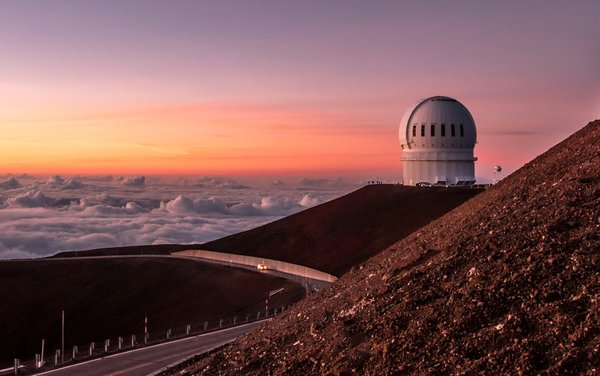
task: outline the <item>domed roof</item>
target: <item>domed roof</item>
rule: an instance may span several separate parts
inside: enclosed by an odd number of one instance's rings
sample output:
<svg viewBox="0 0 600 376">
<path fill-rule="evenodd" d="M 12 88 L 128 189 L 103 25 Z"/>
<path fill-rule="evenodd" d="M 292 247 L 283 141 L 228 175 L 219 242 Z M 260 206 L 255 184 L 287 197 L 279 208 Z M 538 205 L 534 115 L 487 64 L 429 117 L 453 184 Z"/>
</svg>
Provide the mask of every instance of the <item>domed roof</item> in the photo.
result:
<svg viewBox="0 0 600 376">
<path fill-rule="evenodd" d="M 442 96 L 434 96 L 420 101 L 405 112 L 399 130 L 399 137 L 404 149 L 427 149 L 450 148 L 454 147 L 461 148 L 474 148 L 477 137 L 475 123 L 472 116 L 465 106 L 453 98 Z"/>
</svg>

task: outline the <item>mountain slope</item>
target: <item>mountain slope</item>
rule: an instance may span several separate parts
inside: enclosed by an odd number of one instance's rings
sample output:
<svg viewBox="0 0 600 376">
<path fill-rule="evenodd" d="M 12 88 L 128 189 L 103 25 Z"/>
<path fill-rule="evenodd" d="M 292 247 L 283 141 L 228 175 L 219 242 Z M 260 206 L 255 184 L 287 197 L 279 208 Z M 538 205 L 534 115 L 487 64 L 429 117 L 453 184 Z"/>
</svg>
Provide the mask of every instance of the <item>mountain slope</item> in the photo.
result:
<svg viewBox="0 0 600 376">
<path fill-rule="evenodd" d="M 136 334 L 142 339 L 144 315 L 148 315 L 149 329 L 153 339 L 163 338 L 167 329 L 172 329 L 174 334 L 180 335 L 190 323 L 195 331 L 207 320 L 213 327 L 221 318 L 230 320 L 235 314 L 241 318 L 248 314 L 256 315 L 257 310 L 264 311 L 264 294 L 284 286 L 286 291 L 272 298 L 281 300 L 276 305 L 289 305 L 301 299 L 305 296 L 303 287 L 289 281 L 250 271 L 177 259 L 149 258 L 121 258 L 117 259 L 93 259 L 0 261 L 0 289 L 2 296 L 0 307 L 0 368 L 17 358 L 33 359 L 35 353 L 39 353 L 41 339 L 46 339 L 47 354 L 60 347 L 61 311 L 65 310 L 65 346 L 70 349 L 72 345 L 84 346 L 92 341 L 102 341 Z"/>
<path fill-rule="evenodd" d="M 600 367 L 600 213 L 600 121 L 594 121 L 495 186 L 375 256 L 361 268 L 345 275 L 329 288 L 304 300 L 283 316 L 261 329 L 211 354 L 202 356 L 185 366 L 189 373 L 232 374 L 365 374 L 370 375 L 422 373 L 508 374 L 548 372 L 597 374 Z"/>
<path fill-rule="evenodd" d="M 269 258 L 307 266 L 339 276 L 393 243 L 480 193 L 481 189 L 461 188 L 421 188 L 392 185 L 369 185 L 347 195 L 318 206 L 245 232 L 236 234 L 204 244 L 203 249 Z"/>
<path fill-rule="evenodd" d="M 370 185 L 342 197 L 250 230 L 229 236 L 204 244 L 177 245 L 171 244 L 132 246 L 57 253 L 54 257 L 99 256 L 108 255 L 166 254 L 187 249 L 203 249 L 269 258 L 303 265 L 337 275 L 341 275 L 393 243 L 480 193 L 482 189 L 460 188 L 420 188 L 391 185 Z"/>
</svg>

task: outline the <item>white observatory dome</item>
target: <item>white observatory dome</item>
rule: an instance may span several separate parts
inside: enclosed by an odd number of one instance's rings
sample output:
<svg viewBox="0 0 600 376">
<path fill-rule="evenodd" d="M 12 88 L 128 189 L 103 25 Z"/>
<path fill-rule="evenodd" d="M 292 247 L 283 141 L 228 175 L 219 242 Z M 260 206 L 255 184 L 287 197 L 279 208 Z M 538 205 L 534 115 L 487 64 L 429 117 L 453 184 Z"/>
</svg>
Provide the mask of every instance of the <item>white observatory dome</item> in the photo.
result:
<svg viewBox="0 0 600 376">
<path fill-rule="evenodd" d="M 467 108 L 455 99 L 442 96 L 435 96 L 420 101 L 406 112 L 403 117 L 399 132 L 400 141 L 404 148 L 413 149 L 446 148 L 474 148 L 477 138 L 474 120 Z"/>
<path fill-rule="evenodd" d="M 453 98 L 442 96 L 436 96 L 422 100 L 407 110 L 402 119 L 399 129 L 399 137 L 403 152 L 404 184 L 413 185 L 420 183 L 427 183 L 445 185 L 468 185 L 475 183 L 474 172 L 474 162 L 477 158 L 472 155 L 477 139 L 476 127 L 472 116 L 465 106 Z"/>
</svg>

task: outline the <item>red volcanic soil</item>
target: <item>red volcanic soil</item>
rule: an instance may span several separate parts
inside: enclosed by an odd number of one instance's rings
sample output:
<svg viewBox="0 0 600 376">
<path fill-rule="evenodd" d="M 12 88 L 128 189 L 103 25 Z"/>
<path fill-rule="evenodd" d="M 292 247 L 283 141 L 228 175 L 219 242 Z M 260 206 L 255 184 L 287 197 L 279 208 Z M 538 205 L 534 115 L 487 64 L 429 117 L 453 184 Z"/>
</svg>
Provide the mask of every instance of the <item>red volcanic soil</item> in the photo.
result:
<svg viewBox="0 0 600 376">
<path fill-rule="evenodd" d="M 422 188 L 393 185 L 370 185 L 337 199 L 251 230 L 229 236 L 204 244 L 203 249 L 269 258 L 307 266 L 335 275 L 341 275 L 368 259 L 383 249 L 480 193 L 481 189 L 463 188 Z"/>
<path fill-rule="evenodd" d="M 392 374 L 578 374 L 598 375 L 600 368 L 600 121 L 595 121 L 488 190 L 376 255 L 361 267 L 345 275 L 328 288 L 307 298 L 268 325 L 229 345 L 172 370 L 169 374 L 206 374 L 274 375 L 295 374 L 383 375 Z"/>
<path fill-rule="evenodd" d="M 0 308 L 0 363 L 6 363 L 14 358 L 31 359 L 39 352 L 42 338 L 46 338 L 46 354 L 52 354 L 54 350 L 60 348 L 61 310 L 65 310 L 66 349 L 70 350 L 72 345 L 87 346 L 91 341 L 102 342 L 108 338 L 114 342 L 118 336 L 127 337 L 134 333 L 142 342 L 144 314 L 147 313 L 151 338 L 164 338 L 167 329 L 172 328 L 174 334 L 184 334 L 186 324 L 191 324 L 196 331 L 207 320 L 213 328 L 221 317 L 230 321 L 235 314 L 244 321 L 248 312 L 255 317 L 258 310 L 264 312 L 266 292 L 285 286 L 286 291 L 271 298 L 273 306 L 286 306 L 303 298 L 305 293 L 300 285 L 278 278 L 245 270 L 185 260 L 158 258 L 121 258 L 114 259 L 41 260 L 37 261 L 12 261 L 0 262 L 0 290 L 2 294 Z"/>
</svg>

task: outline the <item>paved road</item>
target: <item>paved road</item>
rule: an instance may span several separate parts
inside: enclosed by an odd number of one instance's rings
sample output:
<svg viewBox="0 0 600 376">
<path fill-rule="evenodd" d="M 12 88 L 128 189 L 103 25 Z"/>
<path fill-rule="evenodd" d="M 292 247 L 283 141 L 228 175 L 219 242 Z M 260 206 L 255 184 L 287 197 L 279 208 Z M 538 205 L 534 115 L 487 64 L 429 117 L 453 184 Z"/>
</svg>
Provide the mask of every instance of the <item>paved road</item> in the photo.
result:
<svg viewBox="0 0 600 376">
<path fill-rule="evenodd" d="M 203 353 L 230 342 L 241 336 L 258 328 L 264 321 L 247 324 L 210 333 L 129 351 L 100 358 L 91 361 L 37 374 L 38 375 L 65 376 L 145 376 L 193 355 Z"/>
<path fill-rule="evenodd" d="M 41 258 L 17 260 L 4 260 L 1 262 L 16 262 L 39 261 L 68 261 L 83 260 L 106 259 L 142 258 L 157 258 L 180 259 L 211 264 L 223 265 L 276 276 L 298 283 L 304 286 L 308 294 L 319 290 L 331 284 L 329 282 L 308 278 L 297 275 L 274 270 L 258 271 L 255 265 L 246 265 L 222 261 L 206 259 L 198 257 L 169 255 L 117 255 L 95 256 L 56 257 Z"/>
</svg>

